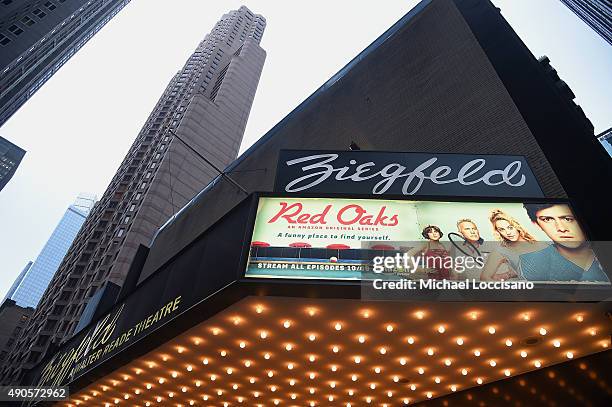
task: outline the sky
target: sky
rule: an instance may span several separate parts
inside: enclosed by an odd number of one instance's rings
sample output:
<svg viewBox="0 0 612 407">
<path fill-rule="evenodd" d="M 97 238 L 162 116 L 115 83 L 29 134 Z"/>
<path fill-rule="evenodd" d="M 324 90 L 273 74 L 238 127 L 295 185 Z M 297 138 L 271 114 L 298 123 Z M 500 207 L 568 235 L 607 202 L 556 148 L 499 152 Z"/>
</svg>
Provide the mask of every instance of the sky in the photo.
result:
<svg viewBox="0 0 612 407">
<path fill-rule="evenodd" d="M 0 135 L 27 150 L 26 156 L 8 185 L 0 192 L 0 297 L 4 295 L 27 261 L 35 259 L 66 209 L 81 191 L 101 196 L 168 82 L 224 13 L 243 4 L 266 18 L 267 24 L 261 44 L 268 54 L 248 122 L 240 152 L 244 151 L 414 6 L 417 0 L 353 1 L 347 0 L 295 2 L 272 0 L 215 1 L 189 0 L 133 0 L 98 33 L 72 58 L 0 129 Z M 576 95 L 576 101 L 594 124 L 596 133 L 611 127 L 612 63 L 612 48 L 558 0 L 492 0 L 536 57 L 547 55 L 563 80 L 568 83 Z"/>
</svg>

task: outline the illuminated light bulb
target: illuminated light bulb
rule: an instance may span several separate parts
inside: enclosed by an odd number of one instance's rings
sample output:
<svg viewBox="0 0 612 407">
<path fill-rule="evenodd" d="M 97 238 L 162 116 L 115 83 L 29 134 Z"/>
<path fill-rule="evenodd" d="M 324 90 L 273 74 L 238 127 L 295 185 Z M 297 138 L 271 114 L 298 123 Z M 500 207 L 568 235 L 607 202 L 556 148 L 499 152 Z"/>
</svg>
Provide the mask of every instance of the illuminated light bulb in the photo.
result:
<svg viewBox="0 0 612 407">
<path fill-rule="evenodd" d="M 419 311 L 415 312 L 415 315 L 417 319 L 423 319 L 423 318 L 425 314 L 423 311 Z"/>
<path fill-rule="evenodd" d="M 257 305 L 259 306 L 256 306 L 256 313 L 261 314 L 263 311 L 263 307 L 261 305 Z"/>
<path fill-rule="evenodd" d="M 414 344 L 415 339 L 412 337 L 408 337 L 407 340 L 408 344 Z"/>
<path fill-rule="evenodd" d="M 381 372 L 381 368 L 379 367 L 375 367 L 374 372 L 375 370 L 375 373 L 379 374 Z"/>
<path fill-rule="evenodd" d="M 496 365 L 496 361 L 494 360 L 490 360 L 489 364 L 490 364 L 491 367 L 495 367 Z"/>
<path fill-rule="evenodd" d="M 273 377 L 274 374 L 273 371 L 268 371 L 267 375 L 269 376 L 267 377 L 271 377 L 269 378 Z"/>
<path fill-rule="evenodd" d="M 275 399 L 274 402 L 275 405 L 278 405 L 279 404 L 279 400 Z"/>
<path fill-rule="evenodd" d="M 312 379 L 314 379 L 316 375 L 314 375 L 316 374 L 312 372 L 309 374 L 309 378 Z"/>
<path fill-rule="evenodd" d="M 561 344 L 559 340 L 554 340 L 553 342 L 553 346 L 557 348 L 558 348 L 562 345 Z"/>
<path fill-rule="evenodd" d="M 249 381 L 251 384 L 255 383 L 256 379 L 255 381 L 255 378 L 251 377 L 249 380 Z"/>
<path fill-rule="evenodd" d="M 312 362 L 314 362 L 316 359 L 314 355 L 310 355 L 309 357 L 309 361 Z"/>
<path fill-rule="evenodd" d="M 231 375 L 233 373 L 233 369 L 232 368 L 228 368 L 226 371 L 228 375 Z"/>
<path fill-rule="evenodd" d="M 244 342 L 240 342 L 239 345 L 240 348 L 244 349 L 246 347 L 246 343 Z"/>
<path fill-rule="evenodd" d="M 290 386 L 294 386 L 296 382 L 294 379 L 291 379 L 289 382 Z"/>
<path fill-rule="evenodd" d="M 358 356 L 357 355 L 354 359 L 354 361 L 357 365 L 358 364 L 361 362 L 361 358 Z"/>
<path fill-rule="evenodd" d="M 213 381 L 217 380 L 216 379 L 216 374 L 215 376 L 214 374 L 210 376 L 210 380 Z"/>
<path fill-rule="evenodd" d="M 240 322 L 240 318 L 236 317 L 233 320 L 234 325 L 238 325 Z"/>
<path fill-rule="evenodd" d="M 354 391 L 351 389 L 352 390 L 348 390 L 348 394 L 349 396 L 353 396 L 354 395 Z"/>
<path fill-rule="evenodd" d="M 361 335 L 358 337 L 358 341 L 361 343 L 364 343 L 365 341 L 365 336 Z"/>
<path fill-rule="evenodd" d="M 495 327 L 491 326 L 488 328 L 488 332 L 491 334 L 495 334 L 496 330 Z"/>
<path fill-rule="evenodd" d="M 427 395 L 427 398 L 431 399 L 433 395 L 431 392 L 427 392 L 426 397 Z"/>
<path fill-rule="evenodd" d="M 371 403 L 372 400 L 371 397 L 367 397 L 366 400 L 366 401 L 368 404 Z"/>
<path fill-rule="evenodd" d="M 201 385 L 201 380 L 200 382 L 199 380 L 195 382 L 196 387 L 200 387 Z"/>
<path fill-rule="evenodd" d="M 289 328 L 291 326 L 291 322 L 289 320 L 285 320 L 283 323 L 283 327 L 285 328 Z"/>
<path fill-rule="evenodd" d="M 476 312 L 472 312 L 470 313 L 470 317 L 472 320 L 476 320 L 478 317 L 478 313 Z"/>
<path fill-rule="evenodd" d="M 403 401 L 405 405 L 409 404 L 410 400 L 408 398 L 404 398 Z"/>
<path fill-rule="evenodd" d="M 394 376 L 393 379 L 393 381 L 397 383 L 398 381 L 399 383 L 399 378 L 398 376 Z"/>
<path fill-rule="evenodd" d="M 425 370 L 421 367 L 419 368 L 418 369 L 418 373 L 422 375 L 424 374 Z"/>
<path fill-rule="evenodd" d="M 316 337 L 314 334 L 310 334 L 308 338 L 310 341 L 315 341 Z"/>
<path fill-rule="evenodd" d="M 178 373 L 176 372 L 172 372 L 171 376 L 174 378 L 176 378 L 178 375 Z"/>
<path fill-rule="evenodd" d="M 403 366 L 406 365 L 407 361 L 405 358 L 401 358 L 400 360 L 400 364 Z"/>
<path fill-rule="evenodd" d="M 224 357 L 228 354 L 227 353 L 225 350 L 222 350 L 220 353 L 221 356 Z"/>
<path fill-rule="evenodd" d="M 209 395 L 205 395 L 201 398 L 205 401 L 207 401 L 209 397 L 207 396 Z"/>
<path fill-rule="evenodd" d="M 434 381 L 436 381 L 434 382 L 438 384 L 442 381 L 441 380 L 439 377 L 435 377 Z"/>
<path fill-rule="evenodd" d="M 394 394 L 390 391 L 388 391 L 387 394 L 388 397 L 392 397 L 393 395 Z"/>
<path fill-rule="evenodd" d="M 445 327 L 443 325 L 439 325 L 437 329 L 439 333 L 444 333 L 445 331 Z"/>
<path fill-rule="evenodd" d="M 162 378 L 161 378 L 157 381 L 161 384 L 163 384 L 165 380 Z"/>
<path fill-rule="evenodd" d="M 177 351 L 179 354 L 183 353 L 184 349 L 185 348 L 180 347 L 178 349 L 177 347 Z"/>
<path fill-rule="evenodd" d="M 335 388 L 336 387 L 336 383 L 335 382 L 331 382 L 330 385 L 331 388 Z"/>
<path fill-rule="evenodd" d="M 262 331 L 260 332 L 260 336 L 262 339 L 266 339 L 268 334 L 267 333 L 266 331 Z"/>
<path fill-rule="evenodd" d="M 291 351 L 293 348 L 292 344 L 286 344 L 285 348 L 287 351 Z"/>
<path fill-rule="evenodd" d="M 313 308 L 308 308 L 307 312 L 309 315 L 310 316 L 314 316 L 316 314 L 316 310 Z"/>
<path fill-rule="evenodd" d="M 259 392 L 255 391 L 257 392 L 254 392 L 254 397 L 258 398 L 259 396 Z"/>
<path fill-rule="evenodd" d="M 310 394 L 314 394 L 315 393 L 315 389 L 314 388 L 310 388 L 309 391 Z"/>
<path fill-rule="evenodd" d="M 444 363 L 446 366 L 451 366 L 452 362 L 450 359 L 446 359 Z"/>
<path fill-rule="evenodd" d="M 539 360 L 535 360 L 537 361 L 534 361 L 534 365 L 536 368 L 540 368 L 541 366 L 541 362 Z"/>
<path fill-rule="evenodd" d="M 514 344 L 513 343 L 511 339 L 507 339 L 505 342 L 506 346 L 510 347 Z"/>
<path fill-rule="evenodd" d="M 291 370 L 295 367 L 294 366 L 293 363 L 289 363 L 287 366 L 288 369 Z"/>
<path fill-rule="evenodd" d="M 170 398 L 174 397 L 174 393 L 172 392 L 171 391 L 168 395 Z"/>
<path fill-rule="evenodd" d="M 138 389 L 136 389 L 134 393 L 137 395 L 140 394 L 140 390 Z"/>
<path fill-rule="evenodd" d="M 274 392 L 276 391 L 276 386 L 271 386 L 270 389 L 273 393 Z"/>
<path fill-rule="evenodd" d="M 149 382 L 147 385 L 146 383 L 146 387 L 148 390 L 152 388 L 152 386 Z"/>
<path fill-rule="evenodd" d="M 456 385 L 451 385 L 450 388 L 452 392 L 456 392 L 457 388 Z"/>
<path fill-rule="evenodd" d="M 187 392 L 187 388 L 186 387 L 182 387 L 181 390 L 183 393 L 186 392 Z"/>
<path fill-rule="evenodd" d="M 540 335 L 544 336 L 545 335 L 547 334 L 547 330 L 544 328 L 540 328 L 539 331 Z"/>
<path fill-rule="evenodd" d="M 205 360 L 204 358 L 202 362 L 204 365 L 208 365 L 209 361 L 206 357 Z"/>
<path fill-rule="evenodd" d="M 411 384 L 410 387 L 411 390 L 414 391 L 416 390 L 416 386 L 415 384 Z"/>
<path fill-rule="evenodd" d="M 336 365 L 332 365 L 331 367 L 331 371 L 334 372 L 338 371 L 337 370 L 337 366 Z"/>
<path fill-rule="evenodd" d="M 572 359 L 574 355 L 573 354 L 571 351 L 568 351 L 566 354 L 566 356 L 568 359 Z"/>
<path fill-rule="evenodd" d="M 311 401 L 309 405 L 311 406 L 309 407 L 315 407 L 316 403 L 313 401 Z"/>
<path fill-rule="evenodd" d="M 380 354 L 384 354 L 382 355 L 386 354 L 387 351 L 386 348 L 382 347 L 379 350 Z"/>
<path fill-rule="evenodd" d="M 428 348 L 427 353 L 430 356 L 434 355 L 434 352 L 433 348 Z"/>
<path fill-rule="evenodd" d="M 463 338 L 457 338 L 456 341 L 457 345 L 461 346 L 465 343 L 464 342 Z"/>
<path fill-rule="evenodd" d="M 330 402 L 334 400 L 334 397 L 330 395 L 328 398 L 328 399 Z"/>
<path fill-rule="evenodd" d="M 597 333 L 596 329 L 592 328 L 589 332 L 591 336 L 595 336 Z"/>
<path fill-rule="evenodd" d="M 579 314 L 576 317 L 576 321 L 579 322 L 583 322 L 584 318 L 583 315 Z"/>
<path fill-rule="evenodd" d="M 124 397 L 124 399 L 127 399 L 125 400 L 129 399 L 129 395 L 127 394 L 125 394 Z"/>
<path fill-rule="evenodd" d="M 168 359 L 168 358 L 165 354 L 162 358 L 162 359 L 165 363 Z"/>
<path fill-rule="evenodd" d="M 238 402 L 241 403 L 243 402 L 243 397 L 238 397 Z M 193 404 L 190 400 L 190 404 L 193 405 Z"/>
<path fill-rule="evenodd" d="M 504 373 L 505 375 L 505 376 L 509 377 L 511 375 L 511 371 L 509 369 L 505 369 Z"/>
<path fill-rule="evenodd" d="M 294 400 L 298 397 L 297 396 L 296 394 L 291 394 L 290 398 Z"/>
<path fill-rule="evenodd" d="M 215 335 L 215 336 L 219 334 L 220 332 L 221 331 L 217 328 L 213 328 L 212 331 L 213 335 Z"/>
<path fill-rule="evenodd" d="M 394 328 L 392 328 L 394 327 L 390 324 L 386 326 L 386 330 L 389 332 L 392 332 Z"/>
<path fill-rule="evenodd" d="M 376 384 L 372 383 L 371 382 L 370 387 L 373 391 L 376 387 Z"/>
<path fill-rule="evenodd" d="M 150 402 L 147 401 L 145 404 L 146 407 L 149 407 L 150 406 Z"/>
<path fill-rule="evenodd" d="M 482 377 L 481 379 L 480 377 L 476 379 L 476 381 L 478 384 L 482 384 L 483 382 Z"/>
<path fill-rule="evenodd" d="M 334 330 L 340 331 L 342 329 L 342 325 L 340 323 L 336 323 L 334 327 L 336 329 Z"/>
<path fill-rule="evenodd" d="M 270 355 L 269 353 L 265 353 L 264 355 L 264 359 L 269 360 L 271 356 Z"/>
<path fill-rule="evenodd" d="M 334 353 L 338 353 L 339 351 L 339 347 L 337 346 L 333 346 L 332 350 Z"/>
<path fill-rule="evenodd" d="M 245 367 L 250 367 L 251 365 L 251 361 L 248 360 L 244 362 Z"/>
<path fill-rule="evenodd" d="M 528 356 L 526 355 L 528 355 L 526 351 L 521 351 L 520 354 L 520 356 L 524 358 Z"/>
<path fill-rule="evenodd" d="M 194 368 L 190 365 L 189 364 L 186 368 L 187 371 L 191 372 L 193 369 Z"/>
<path fill-rule="evenodd" d="M 156 399 L 156 400 L 158 403 L 161 402 L 162 398 L 158 396 Z"/>
<path fill-rule="evenodd" d="M 466 370 L 465 368 L 461 370 L 461 374 L 465 376 L 468 374 L 467 368 Z"/>
<path fill-rule="evenodd" d="M 357 381 L 358 377 L 356 375 L 352 375 L 351 378 L 352 381 Z"/>
</svg>

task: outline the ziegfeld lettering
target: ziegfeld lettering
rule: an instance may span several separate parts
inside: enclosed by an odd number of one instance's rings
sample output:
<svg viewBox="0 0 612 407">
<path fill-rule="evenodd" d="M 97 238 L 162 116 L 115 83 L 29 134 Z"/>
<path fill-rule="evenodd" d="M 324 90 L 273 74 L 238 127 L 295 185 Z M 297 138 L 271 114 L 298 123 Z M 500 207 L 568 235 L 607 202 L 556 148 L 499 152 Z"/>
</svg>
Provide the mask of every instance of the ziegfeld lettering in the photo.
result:
<svg viewBox="0 0 612 407">
<path fill-rule="evenodd" d="M 434 166 L 438 159 L 434 157 L 427 160 L 410 170 L 405 166 L 398 163 L 390 163 L 379 169 L 376 163 L 371 161 L 359 163 L 355 160 L 349 160 L 350 166 L 334 167 L 333 162 L 338 158 L 340 154 L 328 153 L 306 156 L 286 161 L 287 166 L 303 164 L 301 168 L 304 175 L 289 182 L 285 187 L 285 192 L 297 192 L 307 190 L 333 177 L 335 181 L 341 182 L 345 181 L 360 182 L 380 179 L 372 188 L 372 194 L 384 194 L 397 180 L 403 180 L 402 195 L 412 195 L 418 192 L 426 181 L 439 185 L 456 183 L 466 186 L 481 183 L 488 186 L 507 185 L 511 187 L 522 187 L 526 181 L 526 177 L 521 171 L 522 161 L 511 161 L 504 169 L 483 170 L 488 162 L 483 158 L 478 158 L 467 162 L 455 172 L 452 168 L 446 165 Z"/>
</svg>

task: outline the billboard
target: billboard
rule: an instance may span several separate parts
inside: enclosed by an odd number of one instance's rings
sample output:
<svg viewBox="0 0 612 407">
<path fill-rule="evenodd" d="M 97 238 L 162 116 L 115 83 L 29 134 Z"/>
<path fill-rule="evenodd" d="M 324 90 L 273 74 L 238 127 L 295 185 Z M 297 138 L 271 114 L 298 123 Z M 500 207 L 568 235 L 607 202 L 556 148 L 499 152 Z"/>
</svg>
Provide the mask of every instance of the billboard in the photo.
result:
<svg viewBox="0 0 612 407">
<path fill-rule="evenodd" d="M 334 193 L 376 195 L 423 195 L 501 197 L 544 197 L 541 189 L 524 156 L 504 155 L 398 152 L 364 151 L 331 151 L 281 150 L 276 174 L 275 191 L 285 193 Z"/>
<path fill-rule="evenodd" d="M 447 202 L 441 201 L 282 197 L 260 197 L 252 237 L 246 277 L 274 278 L 361 280 L 404 277 L 410 279 L 501 281 L 527 281 L 535 283 L 576 284 L 610 284 L 609 279 L 591 248 L 584 231 L 568 204 L 564 202 L 527 203 L 517 202 Z M 393 266 L 381 264 L 382 259 L 391 257 L 413 262 Z"/>
</svg>

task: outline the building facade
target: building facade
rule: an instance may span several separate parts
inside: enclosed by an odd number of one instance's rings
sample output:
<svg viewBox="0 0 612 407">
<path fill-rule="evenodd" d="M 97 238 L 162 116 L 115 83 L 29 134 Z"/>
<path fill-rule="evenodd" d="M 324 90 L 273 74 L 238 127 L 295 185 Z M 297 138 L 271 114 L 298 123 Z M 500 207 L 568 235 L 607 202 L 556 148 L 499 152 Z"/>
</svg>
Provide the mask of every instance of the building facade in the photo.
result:
<svg viewBox="0 0 612 407">
<path fill-rule="evenodd" d="M 115 15 L 127 4 L 130 0 L 30 0 L 24 1 L 6 0 L 0 2 L 0 127 L 73 55 Z"/>
<path fill-rule="evenodd" d="M 25 154 L 25 150 L 24 150 L 0 136 L 0 192 L 15 173 L 22 159 Z"/>
<path fill-rule="evenodd" d="M 3 302 L 8 298 L 10 298 L 18 287 L 32 265 L 34 263 L 31 261 L 29 261 L 19 274 L 9 289 L 2 301 Z"/>
<path fill-rule="evenodd" d="M 34 262 L 24 274 L 20 274 L 16 283 L 11 289 L 7 297 L 15 301 L 18 306 L 36 308 L 38 303 L 79 231 L 96 202 L 96 197 L 85 194 L 80 194 L 74 203 L 68 207 L 55 229 Z"/>
<path fill-rule="evenodd" d="M 597 137 L 599 141 L 604 148 L 608 153 L 611 157 L 612 155 L 612 128 L 611 128 L 598 135 Z"/>
<path fill-rule="evenodd" d="M 5 299 L 0 306 L 0 363 L 6 360 L 15 347 L 17 339 L 22 331 L 26 326 L 30 317 L 33 312 L 32 308 L 18 306 L 13 300 Z"/>
<path fill-rule="evenodd" d="M 18 349 L 2 373 L 2 381 L 14 380 L 26 369 L 37 363 L 50 345 L 70 336 L 77 326 L 90 298 L 107 283 L 123 286 L 131 264 L 140 246 L 148 246 L 155 232 L 202 188 L 218 175 L 218 168 L 224 168 L 236 158 L 266 56 L 259 44 L 266 24 L 263 17 L 242 7 L 224 15 L 189 58 L 182 69 L 172 79 L 152 112 L 104 194 L 84 224 L 45 293 L 29 325 L 21 337 Z"/>
<path fill-rule="evenodd" d="M 569 8 L 581 19 L 587 24 L 612 46 L 612 4 L 607 0 L 560 0 Z"/>
<path fill-rule="evenodd" d="M 343 254 L 360 249 L 359 242 L 366 239 L 392 246 L 394 233 L 412 228 L 419 237 L 423 227 L 445 223 L 444 232 L 458 231 L 455 221 L 469 216 L 490 239 L 496 231 L 489 212 L 502 206 L 513 212 L 527 232 L 545 237 L 526 213 L 523 204 L 571 203 L 575 216 L 563 212 L 563 222 L 583 221 L 591 240 L 609 240 L 608 202 L 594 198 L 605 184 L 612 164 L 593 136 L 583 116 L 559 89 L 546 67 L 535 58 L 489 0 L 424 0 L 345 66 L 245 152 L 158 231 L 145 258 L 133 264 L 140 273 L 140 284 L 31 370 L 22 384 L 70 386 L 70 405 L 89 406 L 238 406 L 495 405 L 608 405 L 610 388 L 601 377 L 610 359 L 609 281 L 537 285 L 531 290 L 394 289 L 376 298 L 366 296 L 372 282 L 355 276 L 342 280 L 333 275 L 340 266 L 359 265 L 357 256 L 342 264 Z M 484 165 L 505 157 L 520 161 L 539 189 L 526 195 L 489 195 L 460 187 L 449 190 L 461 178 L 470 186 L 481 183 L 473 170 L 444 161 L 467 155 Z M 365 190 L 366 176 L 402 184 L 408 176 L 433 185 L 438 194 Z M 292 170 L 303 174 L 316 188 L 336 180 L 326 193 L 291 190 L 279 183 Z M 269 264 L 277 262 L 265 278 L 248 274 L 253 246 L 268 250 Z M 433 216 L 432 207 L 394 213 L 393 206 L 419 204 L 446 206 L 447 214 Z M 310 254 L 294 271 L 278 266 L 301 252 Z M 492 170 L 485 190 L 502 182 L 504 170 Z M 479 204 L 487 210 L 467 213 L 456 205 Z M 309 159 L 296 162 L 286 155 L 297 151 Z M 300 271 L 314 267 L 319 277 L 299 275 Z M 266 210 L 265 201 L 275 201 L 278 213 Z M 272 228 L 265 240 L 255 233 L 261 228 Z M 420 228 L 409 226 L 415 215 L 422 218 Z M 336 203 L 341 200 L 349 216 L 341 216 Z M 102 326 L 108 336 L 91 341 Z M 273 229 L 276 221 L 289 225 L 286 229 Z M 328 234 L 329 246 L 316 241 Z M 354 181 L 354 190 L 339 190 Z M 274 244 L 286 236 L 288 245 Z M 381 155 L 393 157 L 381 165 Z"/>
</svg>

